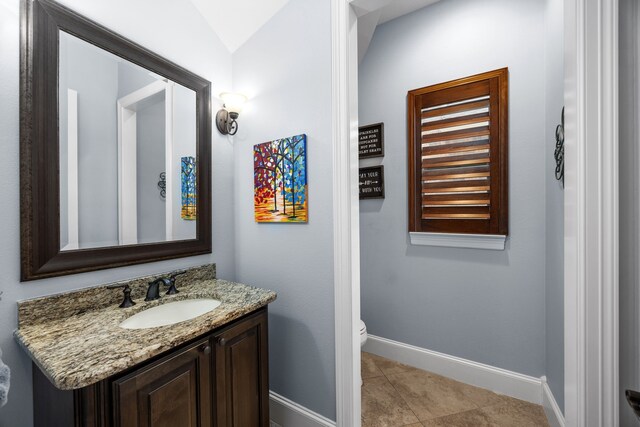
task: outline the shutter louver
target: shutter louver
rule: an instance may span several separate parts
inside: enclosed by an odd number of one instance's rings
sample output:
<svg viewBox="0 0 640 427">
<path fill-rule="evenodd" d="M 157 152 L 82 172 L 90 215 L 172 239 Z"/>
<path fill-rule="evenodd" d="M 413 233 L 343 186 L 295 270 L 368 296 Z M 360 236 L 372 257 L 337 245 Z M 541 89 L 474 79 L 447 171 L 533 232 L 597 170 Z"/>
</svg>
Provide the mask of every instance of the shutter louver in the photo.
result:
<svg viewBox="0 0 640 427">
<path fill-rule="evenodd" d="M 423 231 L 488 234 L 506 234 L 507 230 L 507 134 L 507 69 L 503 69 L 409 92 L 409 183 L 410 231 Z"/>
<path fill-rule="evenodd" d="M 481 219 L 485 220 L 490 219 L 490 193 L 491 189 L 490 174 L 490 132 L 489 95 L 478 98 L 450 104 L 444 104 L 422 109 L 421 131 L 422 141 L 421 147 L 422 179 L 422 219 Z"/>
</svg>

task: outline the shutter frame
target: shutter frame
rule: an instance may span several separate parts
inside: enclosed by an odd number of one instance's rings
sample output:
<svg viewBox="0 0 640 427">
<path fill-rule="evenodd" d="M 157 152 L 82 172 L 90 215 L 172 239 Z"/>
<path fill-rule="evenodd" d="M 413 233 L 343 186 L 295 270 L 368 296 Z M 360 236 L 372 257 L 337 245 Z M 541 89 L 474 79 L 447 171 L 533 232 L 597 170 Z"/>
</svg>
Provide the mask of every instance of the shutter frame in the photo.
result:
<svg viewBox="0 0 640 427">
<path fill-rule="evenodd" d="M 508 235 L 508 227 L 508 68 L 500 69 L 409 91 L 407 97 L 408 163 L 408 223 L 410 232 L 430 232 Z M 438 157 L 423 161 L 422 157 L 425 151 L 432 150 L 429 155 L 458 151 L 460 156 L 465 153 L 463 142 L 429 148 L 423 148 L 423 118 L 437 116 L 429 108 L 456 110 L 450 107 L 440 107 L 441 105 L 458 102 L 479 105 L 480 101 L 468 101 L 484 91 L 489 93 L 489 110 L 488 114 L 489 126 L 489 159 L 488 168 L 490 172 L 490 193 L 484 193 L 490 200 L 490 205 L 486 208 L 490 213 L 490 219 L 423 219 L 423 211 L 432 203 L 431 196 L 423 196 L 423 176 L 438 174 L 446 175 L 447 171 L 423 169 L 425 163 L 434 164 Z M 481 212 L 468 209 L 462 210 L 454 209 L 451 214 L 467 212 Z M 452 166 L 449 174 L 460 174 L 464 172 Z M 438 140 L 430 133 L 427 137 L 427 142 Z M 427 123 L 429 129 L 440 128 Z M 471 199 L 480 198 L 481 194 L 476 194 Z M 443 124 L 438 131 L 445 132 Z M 469 194 L 459 199 L 469 199 Z M 446 124 L 449 119 L 440 121 Z M 434 187 L 433 183 L 424 186 Z M 444 140 L 450 136 L 445 134 Z"/>
</svg>

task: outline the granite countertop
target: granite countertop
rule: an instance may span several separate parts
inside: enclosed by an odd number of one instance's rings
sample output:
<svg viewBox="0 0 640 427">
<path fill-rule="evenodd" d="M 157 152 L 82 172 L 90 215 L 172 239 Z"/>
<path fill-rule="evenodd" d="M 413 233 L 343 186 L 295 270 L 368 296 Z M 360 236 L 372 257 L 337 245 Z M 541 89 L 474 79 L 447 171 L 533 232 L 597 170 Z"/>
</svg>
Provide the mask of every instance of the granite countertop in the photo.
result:
<svg viewBox="0 0 640 427">
<path fill-rule="evenodd" d="M 143 298 L 148 277 L 126 282 L 131 285 L 135 306 L 122 309 L 117 306 L 122 299 L 122 290 L 106 290 L 105 286 L 26 301 L 18 303 L 19 326 L 14 335 L 19 343 L 56 387 L 63 390 L 78 389 L 103 380 L 211 331 L 268 304 L 276 299 L 276 292 L 232 282 L 211 278 L 211 265 L 208 270 L 190 270 L 200 274 L 192 274 L 186 279 L 177 278 L 179 293 L 174 295 L 163 295 L 161 299 L 144 303 Z M 221 305 L 214 310 L 196 318 L 168 326 L 135 330 L 125 329 L 118 326 L 124 319 L 148 308 L 174 301 L 195 298 L 213 298 L 221 301 Z M 95 298 L 107 294 L 109 305 L 91 306 L 91 298 Z"/>
</svg>

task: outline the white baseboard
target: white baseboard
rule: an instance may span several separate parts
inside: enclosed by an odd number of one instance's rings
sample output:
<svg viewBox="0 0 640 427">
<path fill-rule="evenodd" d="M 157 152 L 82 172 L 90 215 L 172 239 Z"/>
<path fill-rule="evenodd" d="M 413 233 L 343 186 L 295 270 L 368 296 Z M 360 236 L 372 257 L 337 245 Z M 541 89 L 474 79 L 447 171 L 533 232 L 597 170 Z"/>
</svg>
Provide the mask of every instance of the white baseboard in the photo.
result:
<svg viewBox="0 0 640 427">
<path fill-rule="evenodd" d="M 380 337 L 369 335 L 363 350 L 390 359 L 421 369 L 451 378 L 464 383 L 491 390 L 495 392 L 540 405 L 542 404 L 542 380 L 537 378 L 476 362 L 417 347 Z"/>
<path fill-rule="evenodd" d="M 537 378 L 476 362 L 413 346 L 380 337 L 369 335 L 363 350 L 387 358 L 421 369 L 436 373 L 468 384 L 491 390 L 495 392 L 540 405 L 542 405 L 551 427 L 565 427 L 564 418 L 546 381 L 545 377 Z M 272 391 L 270 391 L 270 409 L 271 427 L 335 427 L 336 423 Z"/>
<path fill-rule="evenodd" d="M 335 427 L 336 423 L 270 390 L 270 411 L 271 427 Z"/>
<path fill-rule="evenodd" d="M 542 397 L 543 401 L 542 405 L 544 409 L 546 415 L 549 422 L 550 427 L 565 427 L 564 415 L 560 409 L 550 388 L 549 387 L 545 377 L 542 377 L 542 385 L 543 395 Z"/>
</svg>

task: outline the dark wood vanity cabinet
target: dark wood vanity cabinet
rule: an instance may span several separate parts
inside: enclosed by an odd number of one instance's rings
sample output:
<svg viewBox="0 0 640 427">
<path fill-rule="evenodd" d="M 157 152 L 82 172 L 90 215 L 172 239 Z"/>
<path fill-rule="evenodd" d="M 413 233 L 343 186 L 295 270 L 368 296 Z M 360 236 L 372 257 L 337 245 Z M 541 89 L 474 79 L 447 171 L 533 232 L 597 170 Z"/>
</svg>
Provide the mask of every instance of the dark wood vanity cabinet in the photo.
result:
<svg viewBox="0 0 640 427">
<path fill-rule="evenodd" d="M 118 426 L 155 427 L 172 427 L 176 426 L 195 427 L 211 425 L 211 386 L 211 348 L 209 339 L 204 339 L 176 352 L 168 357 L 112 382 L 114 422 Z"/>
<path fill-rule="evenodd" d="M 256 316 L 222 331 L 214 336 L 215 349 L 216 393 L 216 427 L 236 427 L 269 426 L 268 395 L 268 366 L 267 329 L 266 316 Z"/>
<path fill-rule="evenodd" d="M 268 356 L 267 311 L 265 307 L 186 345 L 177 348 L 155 360 L 138 366 L 125 373 L 78 390 L 64 391 L 56 389 L 34 364 L 34 425 L 52 427 L 237 427 L 267 427 L 269 423 L 268 388 Z"/>
</svg>

